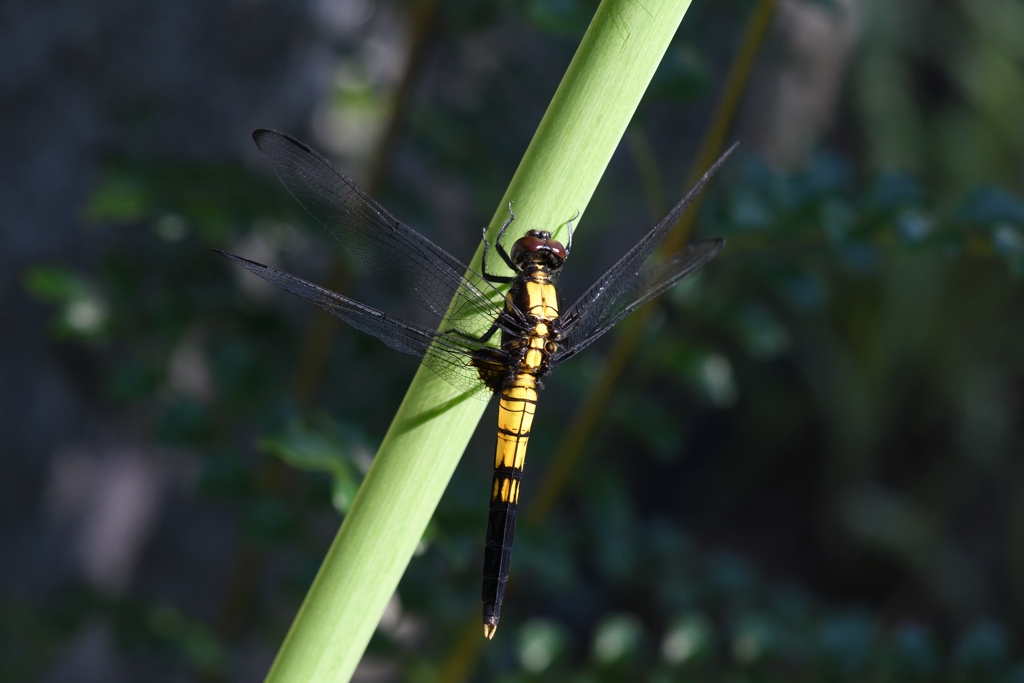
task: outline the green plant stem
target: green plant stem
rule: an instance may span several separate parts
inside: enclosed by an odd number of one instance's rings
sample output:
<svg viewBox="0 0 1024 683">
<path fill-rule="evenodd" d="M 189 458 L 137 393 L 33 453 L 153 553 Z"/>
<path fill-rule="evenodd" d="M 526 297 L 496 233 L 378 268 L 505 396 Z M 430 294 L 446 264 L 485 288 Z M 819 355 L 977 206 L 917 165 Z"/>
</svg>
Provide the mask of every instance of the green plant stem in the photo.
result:
<svg viewBox="0 0 1024 683">
<path fill-rule="evenodd" d="M 463 395 L 421 366 L 293 624 L 266 680 L 274 682 L 349 680 L 383 612 L 400 579 L 486 405 Z M 517 234 L 531 227 L 555 227 L 586 206 L 686 10 L 690 0 L 603 0 L 490 224 L 491 239 L 507 215 L 507 202 L 515 200 Z M 487 500 L 487 484 L 481 481 L 481 505 Z M 472 262 L 478 269 L 482 247 Z"/>
<path fill-rule="evenodd" d="M 646 322 L 657 304 L 651 303 L 634 313 L 622 323 L 604 370 L 588 392 L 584 402 L 563 434 L 525 519 L 528 525 L 538 525 L 550 512 L 564 489 L 595 432 L 614 393 L 614 389 L 645 329 Z M 690 171 L 684 193 L 712 165 L 724 148 L 727 133 L 737 111 L 757 54 L 771 21 L 776 0 L 760 0 L 747 24 L 743 41 L 731 67 L 714 112 Z M 677 250 L 688 241 L 703 196 L 698 196 L 688 210 L 681 216 L 661 247 L 667 254 Z"/>
</svg>

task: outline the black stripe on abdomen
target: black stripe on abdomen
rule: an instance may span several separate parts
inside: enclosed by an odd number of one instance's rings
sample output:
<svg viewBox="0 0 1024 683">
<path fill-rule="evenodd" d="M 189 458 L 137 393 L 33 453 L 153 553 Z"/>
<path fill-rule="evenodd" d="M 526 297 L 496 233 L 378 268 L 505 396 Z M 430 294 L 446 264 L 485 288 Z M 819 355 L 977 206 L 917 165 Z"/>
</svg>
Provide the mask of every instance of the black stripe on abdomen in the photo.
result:
<svg viewBox="0 0 1024 683">
<path fill-rule="evenodd" d="M 491 496 L 486 535 L 483 568 L 482 594 L 485 635 L 492 634 L 497 625 L 509 572 L 511 553 L 514 540 L 519 488 L 521 481 L 522 470 L 502 466 L 495 469 L 492 479 Z"/>
</svg>

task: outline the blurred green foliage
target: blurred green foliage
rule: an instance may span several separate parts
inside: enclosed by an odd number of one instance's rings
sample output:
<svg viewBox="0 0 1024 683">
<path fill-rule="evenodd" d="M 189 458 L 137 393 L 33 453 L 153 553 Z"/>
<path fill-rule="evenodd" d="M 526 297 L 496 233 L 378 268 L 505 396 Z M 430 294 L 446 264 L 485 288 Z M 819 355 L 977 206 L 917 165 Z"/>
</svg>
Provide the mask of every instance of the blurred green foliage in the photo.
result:
<svg viewBox="0 0 1024 683">
<path fill-rule="evenodd" d="M 57 307 L 60 312 L 52 321 L 51 330 L 58 337 L 78 339 L 84 341 L 100 341 L 104 335 L 108 316 L 106 304 L 94 286 L 85 277 L 59 266 L 38 266 L 29 270 L 24 279 L 25 288 L 36 298 Z"/>
<path fill-rule="evenodd" d="M 346 428 L 336 423 L 327 416 L 322 415 L 311 424 L 307 422 L 293 421 L 279 434 L 262 439 L 259 443 L 259 449 L 278 458 L 290 466 L 303 471 L 327 473 L 331 478 L 332 505 L 342 514 L 348 511 L 373 456 L 363 437 L 350 426 Z M 354 470 L 357 463 L 361 471 Z"/>
<path fill-rule="evenodd" d="M 1024 13 L 1010 0 L 874 4 L 854 60 L 843 129 L 797 173 L 774 171 L 749 147 L 736 156 L 708 194 L 698 225 L 703 234 L 727 236 L 730 245 L 711 267 L 666 295 L 584 464 L 554 514 L 536 526 L 521 525 L 502 628 L 469 669 L 487 681 L 1024 681 L 1024 419 L 1020 415 L 1024 372 L 1024 212 L 1020 166 L 1024 112 Z M 96 371 L 99 402 L 141 416 L 152 440 L 198 459 L 192 494 L 238 514 L 238 537 L 223 542 L 240 559 L 214 622 L 189 616 L 164 599 L 133 594 L 113 601 L 78 586 L 39 610 L 16 602 L 2 607 L 26 625 L 7 633 L 2 678 L 29 677 L 94 616 L 110 619 L 126 653 L 148 647 L 197 677 L 230 679 L 231 649 L 251 636 L 276 649 L 416 365 L 346 328 L 337 339 L 315 410 L 288 396 L 311 308 L 250 281 L 209 250 L 225 247 L 323 281 L 332 245 L 267 174 L 224 163 L 118 160 L 84 207 L 88 218 L 116 235 L 115 246 L 87 269 L 43 262 L 24 274 L 25 289 L 53 309 L 50 333 L 58 344 L 84 346 Z M 567 54 L 593 12 L 593 2 L 532 0 L 485 12 L 481 3 L 452 3 L 441 51 L 513 21 L 534 48 L 478 83 L 471 97 L 434 83 L 409 119 L 408 139 L 381 200 L 414 225 L 431 222 L 430 185 L 413 179 L 440 172 L 457 178 L 476 223 L 492 209 L 551 92 L 526 87 Z M 393 663 L 395 680 L 431 681 L 452 662 L 465 622 L 476 624 L 490 434 L 486 419 L 400 588 L 395 616 L 386 615 L 367 657 Z M 707 106 L 752 2 L 695 3 L 648 96 L 638 124 L 667 176 L 681 176 L 699 132 L 651 122 L 659 112 Z M 571 410 L 600 369 L 600 350 L 557 372 L 542 400 L 524 491 L 524 510 Z M 616 162 L 594 207 L 623 206 L 634 224 L 647 213 L 629 163 Z M 585 250 L 614 238 L 616 212 L 593 211 L 572 267 L 587 270 Z M 334 107 L 378 111 L 387 93 L 349 84 L 360 96 L 335 92 Z M 355 272 L 348 283 L 356 294 L 373 289 Z M 464 67 L 442 60 L 456 80 Z"/>
</svg>

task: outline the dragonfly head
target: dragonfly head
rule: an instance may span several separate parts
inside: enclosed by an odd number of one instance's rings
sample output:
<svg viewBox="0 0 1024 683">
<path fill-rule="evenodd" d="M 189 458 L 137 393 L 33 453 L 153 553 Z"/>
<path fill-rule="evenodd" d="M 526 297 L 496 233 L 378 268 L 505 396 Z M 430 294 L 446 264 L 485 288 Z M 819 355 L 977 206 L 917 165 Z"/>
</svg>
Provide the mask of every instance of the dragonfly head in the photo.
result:
<svg viewBox="0 0 1024 683">
<path fill-rule="evenodd" d="M 567 255 L 565 248 L 560 242 L 551 238 L 550 232 L 539 230 L 531 230 L 513 244 L 510 252 L 510 256 L 513 262 L 522 267 L 532 262 L 544 265 L 552 269 L 558 269 L 563 265 Z"/>
</svg>

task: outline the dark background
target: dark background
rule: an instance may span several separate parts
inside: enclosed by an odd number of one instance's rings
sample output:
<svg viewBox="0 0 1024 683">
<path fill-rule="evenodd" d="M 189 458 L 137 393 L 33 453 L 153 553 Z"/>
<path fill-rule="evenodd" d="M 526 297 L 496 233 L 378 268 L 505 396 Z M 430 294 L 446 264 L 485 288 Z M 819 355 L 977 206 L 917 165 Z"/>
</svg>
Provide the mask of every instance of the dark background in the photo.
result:
<svg viewBox="0 0 1024 683">
<path fill-rule="evenodd" d="M 774 3 L 762 38 L 756 30 L 764 0 L 695 1 L 594 197 L 562 283 L 570 300 L 643 234 L 684 191 L 694 159 L 716 115 L 743 144 L 697 209 L 694 231 L 730 240 L 717 260 L 659 301 L 593 429 L 568 445 L 564 436 L 616 352 L 614 338 L 560 368 L 542 396 L 523 489 L 513 572 L 499 634 L 488 644 L 479 634 L 479 577 L 494 420 L 489 408 L 357 673 L 358 681 L 918 681 L 1024 681 L 1024 7 L 1019 0 L 896 2 L 786 0 Z M 415 362 L 350 329 L 326 325 L 311 306 L 257 281 L 209 251 L 218 247 L 274 264 L 405 316 L 426 321 L 339 251 L 273 179 L 248 136 L 262 125 L 298 135 L 332 158 L 392 210 L 462 259 L 469 259 L 597 5 L 589 0 L 237 1 L 156 3 L 5 1 L 0 10 L 0 677 L 4 681 L 261 681 L 415 369 Z M 758 55 L 736 109 L 718 107 L 734 57 L 746 47 Z M 584 455 L 562 486 L 551 475 L 574 443 Z"/>
</svg>

